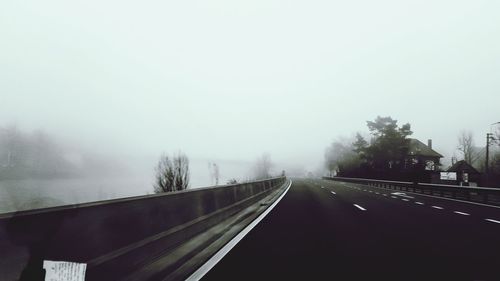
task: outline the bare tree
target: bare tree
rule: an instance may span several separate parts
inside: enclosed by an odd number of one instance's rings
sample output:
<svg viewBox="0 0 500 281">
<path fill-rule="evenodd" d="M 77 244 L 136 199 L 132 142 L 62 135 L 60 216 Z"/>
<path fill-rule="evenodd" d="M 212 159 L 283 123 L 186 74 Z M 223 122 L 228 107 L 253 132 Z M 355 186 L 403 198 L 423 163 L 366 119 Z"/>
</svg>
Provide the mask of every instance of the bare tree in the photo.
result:
<svg viewBox="0 0 500 281">
<path fill-rule="evenodd" d="M 172 162 L 168 155 L 162 154 L 155 170 L 156 172 L 156 176 L 155 180 L 154 189 L 155 193 L 168 192 L 173 191 L 174 179 L 174 173 Z"/>
<path fill-rule="evenodd" d="M 270 154 L 266 153 L 257 159 L 254 169 L 256 169 L 254 171 L 256 179 L 265 179 L 271 177 L 271 172 L 272 164 Z"/>
<path fill-rule="evenodd" d="M 175 174 L 175 186 L 176 190 L 184 190 L 188 188 L 189 184 L 189 179 L 190 175 L 189 168 L 189 160 L 186 155 L 180 152 L 179 152 L 177 156 L 174 157 L 174 164 L 176 173 Z"/>
<path fill-rule="evenodd" d="M 472 165 L 474 161 L 476 158 L 474 146 L 473 136 L 472 132 L 463 130 L 461 132 L 458 137 L 458 142 L 459 144 L 457 148 L 463 155 L 464 160 L 468 163 Z"/>
<path fill-rule="evenodd" d="M 154 188 L 155 193 L 169 192 L 188 189 L 189 183 L 189 160 L 187 156 L 180 152 L 171 159 L 167 154 L 162 154 L 156 168 L 156 174 Z"/>
</svg>

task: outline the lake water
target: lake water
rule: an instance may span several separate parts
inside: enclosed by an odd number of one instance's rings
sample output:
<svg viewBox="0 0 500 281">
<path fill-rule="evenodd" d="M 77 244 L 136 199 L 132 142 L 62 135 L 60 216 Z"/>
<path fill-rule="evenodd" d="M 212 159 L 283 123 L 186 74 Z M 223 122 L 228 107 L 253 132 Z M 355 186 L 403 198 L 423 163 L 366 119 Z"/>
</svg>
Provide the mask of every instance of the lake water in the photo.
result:
<svg viewBox="0 0 500 281">
<path fill-rule="evenodd" d="M 128 177 L 126 178 L 74 179 L 34 180 L 12 180 L 0 181 L 0 213 L 37 208 L 79 203 L 126 197 L 149 194 L 153 193 L 152 182 L 151 178 L 139 177 Z"/>
<path fill-rule="evenodd" d="M 144 195 L 153 194 L 153 187 L 154 171 L 149 171 L 135 174 L 127 173 L 122 173 L 128 176 L 118 177 L 86 178 L 39 180 L 0 180 L 0 213 L 63 205 L 96 201 Z M 211 179 L 205 162 L 193 163 L 191 169 L 190 188 L 197 188 L 213 185 L 213 179 Z M 237 165 L 232 163 L 226 165 L 221 176 L 220 184 L 224 184 L 230 178 L 234 177 L 241 179 L 250 169 L 249 165 Z"/>
</svg>

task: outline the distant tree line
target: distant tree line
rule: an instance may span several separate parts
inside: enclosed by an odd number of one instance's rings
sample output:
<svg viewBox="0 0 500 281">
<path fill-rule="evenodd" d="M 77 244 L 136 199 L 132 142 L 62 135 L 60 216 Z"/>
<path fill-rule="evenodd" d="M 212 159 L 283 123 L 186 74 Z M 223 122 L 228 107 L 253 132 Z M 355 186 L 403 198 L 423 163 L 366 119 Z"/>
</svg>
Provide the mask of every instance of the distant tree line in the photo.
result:
<svg viewBox="0 0 500 281">
<path fill-rule="evenodd" d="M 254 176 L 256 180 L 260 180 L 264 179 L 271 178 L 271 170 L 273 166 L 273 164 L 271 160 L 271 157 L 269 153 L 264 153 L 258 158 L 257 159 L 254 166 Z"/>
<path fill-rule="evenodd" d="M 21 131 L 15 126 L 9 126 L 5 127 L 0 127 L 0 180 L 5 179 L 39 178 L 60 177 L 69 176 L 75 174 L 75 169 L 72 164 L 65 157 L 64 153 L 58 144 L 50 137 L 41 130 L 36 131 L 32 133 L 26 133 Z"/>
<path fill-rule="evenodd" d="M 190 175 L 189 162 L 189 158 L 181 151 L 171 156 L 165 153 L 162 154 L 155 168 L 155 176 L 153 186 L 155 193 L 161 193 L 179 191 L 184 190 L 189 188 Z M 260 180 L 270 178 L 273 176 L 271 172 L 273 165 L 270 154 L 264 153 L 261 157 L 257 158 L 252 170 L 253 178 L 247 180 Z M 220 175 L 219 166 L 215 163 L 209 163 L 208 165 L 211 177 L 216 186 L 219 185 Z M 227 181 L 227 184 L 236 184 L 240 182 L 236 179 L 232 178 Z M 284 177 L 284 170 L 282 174 Z"/>
<path fill-rule="evenodd" d="M 19 129 L 15 126 L 0 126 L 0 180 L 71 178 L 80 177 L 123 176 L 123 171 L 127 170 L 127 165 L 107 154 L 101 154 L 93 150 L 84 150 L 72 144 L 63 141 L 41 130 L 36 130 L 32 132 L 26 132 Z"/>
</svg>

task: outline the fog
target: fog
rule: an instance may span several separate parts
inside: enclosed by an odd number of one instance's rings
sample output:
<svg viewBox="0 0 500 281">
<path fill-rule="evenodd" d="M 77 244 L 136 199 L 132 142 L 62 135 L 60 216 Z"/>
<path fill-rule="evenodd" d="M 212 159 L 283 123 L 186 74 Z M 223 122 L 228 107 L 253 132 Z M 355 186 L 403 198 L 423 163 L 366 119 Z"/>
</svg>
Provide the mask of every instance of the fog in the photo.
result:
<svg viewBox="0 0 500 281">
<path fill-rule="evenodd" d="M 207 163 L 218 163 L 223 183 L 230 178 L 244 180 L 252 177 L 252 167 L 256 159 L 267 152 L 271 157 L 275 174 L 286 170 L 298 175 L 310 171 L 321 174 L 325 149 L 336 138 L 367 131 L 366 122 L 379 115 L 387 116 L 412 125 L 413 137 L 422 140 L 433 139 L 434 148 L 446 157 L 442 161 L 447 164 L 456 152 L 458 134 L 464 129 L 472 131 L 476 146 L 483 146 L 492 123 L 499 121 L 498 106 L 500 102 L 500 26 L 498 18 L 500 2 L 496 1 L 296 1 L 147 1 L 87 1 L 82 2 L 50 1 L 3 1 L 0 6 L 0 128 L 15 126 L 27 135 L 39 129 L 56 141 L 70 155 L 91 155 L 95 162 L 112 167 L 102 176 L 89 171 L 79 184 L 34 182 L 9 184 L 27 189 L 26 194 L 52 197 L 54 186 L 72 186 L 76 191 L 92 185 L 98 196 L 72 195 L 58 197 L 66 203 L 152 193 L 153 170 L 161 153 L 185 152 L 191 160 L 191 184 L 193 188 L 213 184 Z M 112 184 L 107 182 L 108 174 L 120 180 Z"/>
</svg>

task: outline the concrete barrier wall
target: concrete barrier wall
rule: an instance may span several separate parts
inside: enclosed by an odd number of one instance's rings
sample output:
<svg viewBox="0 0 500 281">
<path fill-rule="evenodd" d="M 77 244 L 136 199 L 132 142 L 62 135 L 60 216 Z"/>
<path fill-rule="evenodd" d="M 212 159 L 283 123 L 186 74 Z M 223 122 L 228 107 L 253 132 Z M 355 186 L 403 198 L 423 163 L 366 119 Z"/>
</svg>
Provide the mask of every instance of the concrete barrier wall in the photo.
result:
<svg viewBox="0 0 500 281">
<path fill-rule="evenodd" d="M 233 213 L 256 201 L 270 191 L 282 185 L 286 179 L 281 177 L 262 181 L 226 186 L 207 188 L 105 201 L 10 213 L 0 215 L 0 246 L 7 250 L 0 254 L 0 259 L 13 259 L 28 265 L 22 268 L 37 267 L 42 260 L 64 260 L 78 262 L 94 262 L 94 266 L 99 266 L 115 257 L 100 259 L 99 258 L 147 238 L 161 235 L 167 231 L 176 232 L 175 239 L 179 242 L 213 225 Z M 24 257 L 18 255 L 19 249 L 24 249 Z"/>
</svg>

